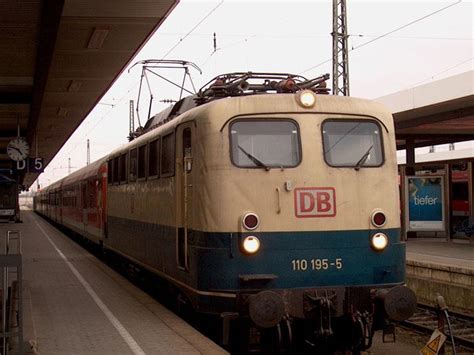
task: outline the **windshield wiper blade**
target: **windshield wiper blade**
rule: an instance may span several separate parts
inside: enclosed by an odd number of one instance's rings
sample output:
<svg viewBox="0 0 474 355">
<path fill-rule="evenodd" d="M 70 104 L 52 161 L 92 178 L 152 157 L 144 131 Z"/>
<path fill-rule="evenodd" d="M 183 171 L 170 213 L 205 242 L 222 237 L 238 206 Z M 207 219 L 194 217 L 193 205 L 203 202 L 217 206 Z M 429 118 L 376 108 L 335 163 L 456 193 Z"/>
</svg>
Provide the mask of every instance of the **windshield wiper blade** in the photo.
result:
<svg viewBox="0 0 474 355">
<path fill-rule="evenodd" d="M 264 168 L 268 171 L 271 169 L 265 164 L 257 158 L 252 155 L 245 150 L 239 145 L 238 144 L 238 148 L 253 162 L 256 166 Z"/>
<path fill-rule="evenodd" d="M 368 157 L 373 147 L 373 145 L 371 145 L 365 153 L 359 160 L 354 167 L 356 171 L 360 170 L 360 167 L 364 164 Z"/>
</svg>

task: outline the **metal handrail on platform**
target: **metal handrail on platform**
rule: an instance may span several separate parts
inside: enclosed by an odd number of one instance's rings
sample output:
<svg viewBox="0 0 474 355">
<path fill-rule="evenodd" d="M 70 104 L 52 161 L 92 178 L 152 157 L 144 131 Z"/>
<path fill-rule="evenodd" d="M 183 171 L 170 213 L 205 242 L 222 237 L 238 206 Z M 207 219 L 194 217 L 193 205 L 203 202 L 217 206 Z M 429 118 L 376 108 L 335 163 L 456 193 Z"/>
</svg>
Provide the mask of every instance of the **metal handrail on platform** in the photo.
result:
<svg viewBox="0 0 474 355">
<path fill-rule="evenodd" d="M 0 266 L 2 270 L 1 303 L 1 327 L 0 331 L 1 345 L 1 354 L 5 355 L 9 354 L 10 345 L 8 340 L 17 337 L 18 342 L 14 352 L 21 355 L 23 354 L 23 320 L 22 297 L 22 252 L 21 233 L 17 230 L 9 230 L 6 234 L 3 254 L 0 254 Z M 10 273 L 16 274 L 16 278 L 10 282 Z M 11 268 L 17 269 L 12 271 Z"/>
</svg>

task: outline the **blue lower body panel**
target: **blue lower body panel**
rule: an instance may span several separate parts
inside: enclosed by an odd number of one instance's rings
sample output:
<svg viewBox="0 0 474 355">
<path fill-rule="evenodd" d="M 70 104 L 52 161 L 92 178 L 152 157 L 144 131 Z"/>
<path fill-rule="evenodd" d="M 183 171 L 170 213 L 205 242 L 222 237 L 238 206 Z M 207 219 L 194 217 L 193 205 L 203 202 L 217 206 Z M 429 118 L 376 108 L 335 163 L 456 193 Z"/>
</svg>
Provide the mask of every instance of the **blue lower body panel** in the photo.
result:
<svg viewBox="0 0 474 355">
<path fill-rule="evenodd" d="M 105 246 L 113 249 L 176 283 L 187 292 L 201 298 L 211 296 L 217 291 L 216 297 L 222 293 L 249 293 L 265 289 L 295 289 L 347 287 L 382 287 L 403 283 L 405 279 L 405 243 L 400 242 L 400 229 L 333 231 L 290 232 L 258 232 L 252 233 L 260 239 L 262 249 L 254 255 L 245 255 L 240 248 L 242 239 L 250 233 L 188 231 L 188 258 L 189 270 L 180 269 L 177 264 L 176 249 L 176 228 L 124 219 L 109 217 L 109 237 L 105 239 Z M 383 252 L 375 252 L 370 246 L 370 237 L 378 232 L 383 232 L 388 236 L 389 244 Z M 263 275 L 261 282 L 246 282 L 245 278 Z"/>
<path fill-rule="evenodd" d="M 255 255 L 245 255 L 239 248 L 240 242 L 248 234 L 216 233 L 196 233 L 198 242 L 190 245 L 192 255 L 197 258 L 198 278 L 198 288 L 202 290 L 235 292 L 246 287 L 244 279 L 253 275 L 260 275 L 269 279 L 265 282 L 265 289 L 285 289 L 302 288 L 370 286 L 377 287 L 403 283 L 405 278 L 405 243 L 400 242 L 400 233 L 398 229 L 372 231 L 367 230 L 328 232 L 289 232 L 255 233 L 261 242 L 261 250 Z M 370 237 L 378 231 L 385 233 L 389 239 L 389 244 L 383 252 L 375 252 L 370 245 Z"/>
</svg>

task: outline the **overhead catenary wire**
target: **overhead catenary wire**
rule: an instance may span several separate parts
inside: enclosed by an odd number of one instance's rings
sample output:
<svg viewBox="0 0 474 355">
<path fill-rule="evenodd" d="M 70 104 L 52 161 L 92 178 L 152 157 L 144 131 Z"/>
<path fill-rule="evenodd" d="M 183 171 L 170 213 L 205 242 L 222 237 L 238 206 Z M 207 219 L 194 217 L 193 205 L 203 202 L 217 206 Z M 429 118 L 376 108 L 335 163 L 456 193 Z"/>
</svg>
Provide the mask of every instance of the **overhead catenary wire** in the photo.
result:
<svg viewBox="0 0 474 355">
<path fill-rule="evenodd" d="M 174 49 L 178 47 L 194 30 L 198 27 L 221 6 L 224 2 L 224 0 L 222 0 L 211 10 L 189 31 L 181 38 L 179 40 L 162 58 L 162 59 L 166 59 L 166 57 L 174 51 Z"/>
<path fill-rule="evenodd" d="M 408 89 L 412 88 L 421 84 L 427 81 L 434 79 L 435 77 L 451 70 L 459 67 L 474 60 L 474 57 L 470 57 L 470 58 L 457 63 L 457 64 L 454 65 L 444 69 L 428 77 L 409 86 L 405 88 L 405 90 Z"/>
<path fill-rule="evenodd" d="M 293 40 L 296 38 L 327 38 L 329 34 L 301 34 L 295 34 L 293 33 L 289 34 L 261 33 L 256 33 L 252 34 L 246 33 L 219 33 L 219 38 L 232 37 L 247 37 L 251 36 L 261 38 L 286 39 Z M 413 36 L 407 35 L 405 36 L 399 35 L 395 36 L 388 36 L 391 38 L 409 39 L 432 40 L 473 41 L 474 37 L 449 37 L 427 36 Z M 349 34 L 350 37 L 367 37 L 372 38 L 381 36 L 379 34 Z M 186 33 L 177 32 L 175 33 L 160 33 L 160 36 L 181 36 Z M 212 36 L 213 33 L 193 33 L 189 36 L 207 37 Z"/>
<path fill-rule="evenodd" d="M 428 14 L 414 20 L 408 23 L 398 27 L 392 30 L 387 32 L 359 45 L 351 48 L 349 51 L 352 51 L 366 46 L 374 42 L 390 35 L 391 34 L 401 30 L 414 24 L 443 11 L 462 2 L 462 0 L 459 0 L 455 2 L 441 8 Z M 320 63 L 310 67 L 297 74 L 302 74 L 309 71 L 314 69 L 322 65 L 332 61 L 332 57 Z"/>
<path fill-rule="evenodd" d="M 223 52 L 222 51 L 231 47 L 233 47 L 242 43 L 247 43 L 248 41 L 249 40 L 256 37 L 258 35 L 251 35 L 241 40 L 233 42 L 225 46 L 221 47 L 217 47 L 215 51 L 211 52 L 206 58 L 200 65 L 200 67 L 204 67 L 212 57 L 215 54 L 219 51 Z"/>
<path fill-rule="evenodd" d="M 408 23 L 393 30 L 383 34 L 373 39 L 363 43 L 353 48 L 353 50 L 361 48 L 371 43 L 387 36 L 393 33 L 403 29 L 414 24 L 434 15 L 447 9 L 462 2 L 462 0 L 459 0 L 454 3 L 448 5 L 431 13 L 424 16 Z"/>
<path fill-rule="evenodd" d="M 443 37 L 423 36 L 387 36 L 387 37 L 399 39 L 406 39 L 427 40 L 437 40 L 456 41 L 473 41 L 474 37 Z M 350 37 L 379 37 L 380 35 L 358 34 L 349 34 Z"/>
<path fill-rule="evenodd" d="M 292 39 L 296 37 L 297 38 L 306 38 L 323 37 L 327 37 L 327 34 L 309 34 L 305 33 L 297 34 L 292 33 L 290 34 L 261 33 L 256 33 L 252 34 L 248 33 L 219 33 L 219 37 L 248 37 L 252 35 L 260 37 L 271 38 L 288 38 Z M 178 32 L 171 33 L 170 31 L 166 33 L 160 33 L 160 36 L 180 36 L 186 33 Z M 208 37 L 214 33 L 193 33 L 189 36 L 193 36 Z"/>
</svg>

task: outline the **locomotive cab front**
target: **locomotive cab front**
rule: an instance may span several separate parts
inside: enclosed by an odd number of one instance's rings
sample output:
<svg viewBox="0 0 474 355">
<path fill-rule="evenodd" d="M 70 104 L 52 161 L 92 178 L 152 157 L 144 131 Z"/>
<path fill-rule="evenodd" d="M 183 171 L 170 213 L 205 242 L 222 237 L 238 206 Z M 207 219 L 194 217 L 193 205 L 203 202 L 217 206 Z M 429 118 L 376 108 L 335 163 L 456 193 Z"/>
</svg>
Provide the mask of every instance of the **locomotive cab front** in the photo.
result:
<svg viewBox="0 0 474 355">
<path fill-rule="evenodd" d="M 373 303 L 376 290 L 396 287 L 400 302 L 392 302 L 388 307 L 397 318 L 409 315 L 414 306 L 414 297 L 411 291 L 402 286 L 405 276 L 405 246 L 400 237 L 400 228 L 394 130 L 391 115 L 378 104 L 359 99 L 311 95 L 305 98 L 300 93 L 227 98 L 214 102 L 208 107 L 205 142 L 203 147 L 202 186 L 194 191 L 196 200 L 206 201 L 200 223 L 207 228 L 206 251 L 198 257 L 201 270 L 198 288 L 234 296 L 233 311 L 249 319 L 260 329 L 280 327 L 289 320 L 318 324 L 318 336 L 336 335 L 343 342 L 351 342 L 344 333 L 355 325 L 347 319 L 360 319 L 354 323 L 366 325 L 360 332 L 371 332 Z M 395 297 L 383 297 L 389 301 Z"/>
</svg>

